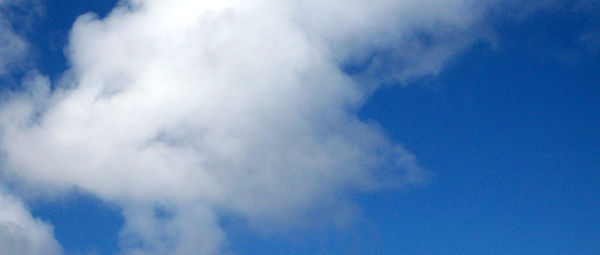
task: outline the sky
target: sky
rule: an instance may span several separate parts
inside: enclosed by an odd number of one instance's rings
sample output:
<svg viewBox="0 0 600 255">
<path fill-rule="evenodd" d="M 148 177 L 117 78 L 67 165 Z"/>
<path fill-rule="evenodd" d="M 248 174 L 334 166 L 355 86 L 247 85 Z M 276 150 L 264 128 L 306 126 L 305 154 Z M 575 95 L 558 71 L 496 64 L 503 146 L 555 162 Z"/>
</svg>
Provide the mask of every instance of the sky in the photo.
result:
<svg viewBox="0 0 600 255">
<path fill-rule="evenodd" d="M 69 0 L 0 0 L 0 255 L 107 255 L 402 254 L 411 255 L 444 254 L 600 254 L 600 47 L 600 2 L 592 0 L 536 1 L 491 0 L 475 1 L 358 0 L 218 1 L 171 0 L 85 1 Z"/>
</svg>

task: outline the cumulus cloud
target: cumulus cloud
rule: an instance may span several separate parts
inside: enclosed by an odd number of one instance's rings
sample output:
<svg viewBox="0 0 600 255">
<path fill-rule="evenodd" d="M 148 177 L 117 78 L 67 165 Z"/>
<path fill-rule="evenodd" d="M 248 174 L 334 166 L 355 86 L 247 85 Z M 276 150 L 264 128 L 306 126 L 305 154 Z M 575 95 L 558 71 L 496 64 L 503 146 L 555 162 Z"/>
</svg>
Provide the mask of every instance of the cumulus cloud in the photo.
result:
<svg viewBox="0 0 600 255">
<path fill-rule="evenodd" d="M 62 254 L 61 248 L 55 240 L 53 236 L 53 230 L 51 226 L 39 220 L 32 217 L 20 201 L 13 197 L 0 192 L 0 254 L 7 255 L 58 255 Z"/>
<path fill-rule="evenodd" d="M 81 16 L 73 26 L 68 51 L 71 68 L 53 90 L 47 78 L 35 74 L 26 79 L 26 92 L 6 96 L 0 110 L 0 146 L 4 175 L 27 184 L 41 184 L 59 192 L 79 189 L 122 206 L 126 222 L 120 236 L 125 254 L 220 254 L 227 240 L 225 231 L 219 227 L 219 215 L 226 213 L 242 217 L 255 225 L 289 227 L 304 221 L 315 210 L 323 210 L 336 217 L 352 206 L 350 194 L 424 182 L 428 176 L 408 150 L 387 138 L 376 125 L 362 121 L 354 114 L 380 81 L 400 81 L 437 73 L 446 60 L 478 38 L 478 24 L 490 2 L 393 0 L 269 1 L 134 0 L 120 3 L 106 18 L 99 19 L 92 14 Z M 353 66 L 357 71 L 347 72 L 346 66 Z"/>
</svg>

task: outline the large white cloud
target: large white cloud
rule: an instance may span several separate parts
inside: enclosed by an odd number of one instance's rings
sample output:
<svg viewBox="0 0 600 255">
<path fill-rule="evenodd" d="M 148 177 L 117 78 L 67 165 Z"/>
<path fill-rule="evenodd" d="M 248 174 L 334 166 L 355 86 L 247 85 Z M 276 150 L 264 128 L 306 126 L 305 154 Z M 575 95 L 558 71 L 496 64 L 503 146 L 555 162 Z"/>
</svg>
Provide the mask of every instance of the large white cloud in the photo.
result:
<svg viewBox="0 0 600 255">
<path fill-rule="evenodd" d="M 428 176 L 409 151 L 387 139 L 375 125 L 363 122 L 354 114 L 380 81 L 401 81 L 438 72 L 446 60 L 478 37 L 479 22 L 489 2 L 392 0 L 271 1 L 265 0 L 243 1 L 137 0 L 123 3 L 102 21 L 91 15 L 81 16 L 73 26 L 68 53 L 72 67 L 52 92 L 47 78 L 32 75 L 26 82 L 27 92 L 6 96 L 0 111 L 1 145 L 4 173 L 26 184 L 43 184 L 53 190 L 65 191 L 76 188 L 121 205 L 126 222 L 121 234 L 124 251 L 131 254 L 220 254 L 227 235 L 219 226 L 218 217 L 223 212 L 243 217 L 256 225 L 271 227 L 298 224 L 314 210 L 325 210 L 334 220 L 352 206 L 347 196 L 356 191 L 368 191 L 422 182 Z M 346 65 L 356 66 L 360 71 L 351 75 L 343 71 Z"/>
</svg>

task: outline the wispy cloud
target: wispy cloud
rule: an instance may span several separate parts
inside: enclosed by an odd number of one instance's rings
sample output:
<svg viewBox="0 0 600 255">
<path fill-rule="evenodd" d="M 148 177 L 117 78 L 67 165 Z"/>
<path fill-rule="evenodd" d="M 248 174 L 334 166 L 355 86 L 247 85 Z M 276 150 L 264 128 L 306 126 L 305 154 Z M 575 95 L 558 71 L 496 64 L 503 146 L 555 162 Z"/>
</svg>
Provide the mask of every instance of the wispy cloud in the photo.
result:
<svg viewBox="0 0 600 255">
<path fill-rule="evenodd" d="M 23 60 L 27 52 L 27 48 L 28 46 L 25 40 L 14 31 L 12 23 L 10 19 L 7 19 L 8 13 L 5 9 L 12 7 L 13 3 L 10 1 L 0 1 L 0 77 L 6 75 L 14 66 L 18 64 L 18 61 Z"/>
</svg>

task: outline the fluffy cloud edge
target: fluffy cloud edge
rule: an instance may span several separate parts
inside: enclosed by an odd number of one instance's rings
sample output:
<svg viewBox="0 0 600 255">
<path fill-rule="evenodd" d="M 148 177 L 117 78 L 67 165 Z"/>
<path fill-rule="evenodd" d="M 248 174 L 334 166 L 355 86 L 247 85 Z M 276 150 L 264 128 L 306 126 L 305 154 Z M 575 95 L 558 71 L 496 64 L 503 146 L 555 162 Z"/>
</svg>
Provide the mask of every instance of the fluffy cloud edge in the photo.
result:
<svg viewBox="0 0 600 255">
<path fill-rule="evenodd" d="M 62 248 L 53 236 L 53 227 L 49 224 L 37 218 L 33 217 L 22 202 L 15 197 L 4 192 L 0 192 L 0 254 L 7 255 L 59 255 L 63 254 Z"/>
</svg>

